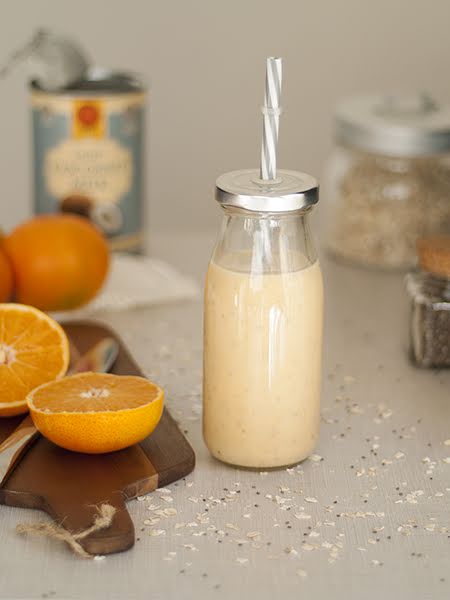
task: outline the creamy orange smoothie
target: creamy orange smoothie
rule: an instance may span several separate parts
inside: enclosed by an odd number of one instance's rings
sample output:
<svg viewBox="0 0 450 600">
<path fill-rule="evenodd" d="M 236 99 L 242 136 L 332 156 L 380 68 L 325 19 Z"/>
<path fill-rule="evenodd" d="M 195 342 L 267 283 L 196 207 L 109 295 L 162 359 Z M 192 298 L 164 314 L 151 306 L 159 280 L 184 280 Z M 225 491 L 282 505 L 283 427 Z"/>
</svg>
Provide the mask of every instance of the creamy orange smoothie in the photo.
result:
<svg viewBox="0 0 450 600">
<path fill-rule="evenodd" d="M 237 465 L 251 467 L 274 467 L 292 464 L 304 459 L 312 452 L 319 434 L 323 308 L 323 288 L 321 271 L 318 261 L 309 266 L 304 256 L 290 256 L 288 262 L 294 269 L 281 272 L 251 274 L 239 270 L 239 257 L 235 255 L 221 259 L 221 267 L 212 260 L 208 270 L 205 292 L 204 355 L 204 402 L 203 425 L 205 441 L 211 453 L 220 460 Z"/>
</svg>

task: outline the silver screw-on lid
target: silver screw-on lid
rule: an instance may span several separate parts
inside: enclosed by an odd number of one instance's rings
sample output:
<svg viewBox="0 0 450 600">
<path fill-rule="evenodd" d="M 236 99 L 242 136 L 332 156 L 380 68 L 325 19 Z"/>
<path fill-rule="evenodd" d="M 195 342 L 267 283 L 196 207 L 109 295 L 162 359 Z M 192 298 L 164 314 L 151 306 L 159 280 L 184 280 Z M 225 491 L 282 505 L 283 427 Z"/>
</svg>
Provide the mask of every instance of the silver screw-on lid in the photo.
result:
<svg viewBox="0 0 450 600">
<path fill-rule="evenodd" d="M 269 181 L 260 179 L 260 169 L 247 169 L 225 173 L 216 180 L 216 199 L 222 206 L 234 207 L 253 212 L 265 212 L 276 213 L 300 210 L 310 207 L 318 202 L 318 184 L 315 178 L 307 174 L 289 170 L 277 170 L 277 180 Z"/>
<path fill-rule="evenodd" d="M 410 96 L 394 94 L 385 95 L 369 95 L 350 98 L 339 104 L 335 114 L 336 138 L 339 143 L 373 153 L 398 157 L 407 157 L 436 154 L 450 151 L 450 106 L 440 106 L 426 94 L 418 94 Z"/>
</svg>

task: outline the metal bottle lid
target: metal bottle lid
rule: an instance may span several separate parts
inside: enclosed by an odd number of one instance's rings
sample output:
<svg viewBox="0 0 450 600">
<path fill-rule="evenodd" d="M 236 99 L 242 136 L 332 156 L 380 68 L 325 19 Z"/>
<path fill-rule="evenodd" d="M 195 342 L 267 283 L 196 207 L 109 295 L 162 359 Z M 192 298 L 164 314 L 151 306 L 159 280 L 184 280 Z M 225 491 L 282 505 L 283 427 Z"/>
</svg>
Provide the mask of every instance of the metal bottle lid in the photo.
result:
<svg viewBox="0 0 450 600">
<path fill-rule="evenodd" d="M 253 212 L 277 213 L 295 211 L 309 208 L 318 202 L 318 183 L 315 178 L 307 174 L 289 170 L 277 170 L 277 180 L 270 182 L 260 179 L 260 169 L 247 169 L 225 173 L 216 180 L 216 200 L 222 205 L 228 207 L 234 207 Z"/>
<path fill-rule="evenodd" d="M 410 96 L 394 94 L 386 95 L 369 95 L 350 98 L 338 105 L 335 115 L 336 137 L 338 143 L 373 153 L 396 157 L 410 157 L 436 154 L 450 151 L 450 107 L 438 105 L 435 101 L 425 94 L 418 94 Z"/>
</svg>

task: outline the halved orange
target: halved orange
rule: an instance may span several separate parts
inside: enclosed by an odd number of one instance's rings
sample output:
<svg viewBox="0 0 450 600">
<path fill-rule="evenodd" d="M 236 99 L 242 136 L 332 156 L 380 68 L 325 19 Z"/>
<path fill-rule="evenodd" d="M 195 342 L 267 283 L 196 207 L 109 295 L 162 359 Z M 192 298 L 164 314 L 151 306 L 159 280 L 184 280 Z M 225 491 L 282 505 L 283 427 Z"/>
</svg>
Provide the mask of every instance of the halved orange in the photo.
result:
<svg viewBox="0 0 450 600">
<path fill-rule="evenodd" d="M 78 452 L 97 454 L 119 450 L 139 442 L 149 435 L 156 427 L 162 414 L 164 393 L 156 384 L 142 377 L 134 376 L 124 376 L 89 372 L 74 375 L 42 385 L 30 392 L 27 399 L 30 412 L 36 427 L 45 437 L 61 447 Z"/>
<path fill-rule="evenodd" d="M 33 388 L 47 382 L 61 377 L 66 373 L 69 362 L 69 344 L 66 334 L 59 324 L 44 313 L 30 306 L 11 303 L 0 304 L 0 417 L 6 417 L 28 412 L 26 397 Z"/>
</svg>

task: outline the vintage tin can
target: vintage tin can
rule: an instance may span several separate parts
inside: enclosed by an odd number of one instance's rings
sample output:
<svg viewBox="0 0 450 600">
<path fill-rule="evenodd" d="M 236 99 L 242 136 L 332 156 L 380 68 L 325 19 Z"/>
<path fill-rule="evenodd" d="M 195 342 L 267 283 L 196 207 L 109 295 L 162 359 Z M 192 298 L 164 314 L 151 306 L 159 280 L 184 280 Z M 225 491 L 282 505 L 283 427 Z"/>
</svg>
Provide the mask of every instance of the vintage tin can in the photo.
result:
<svg viewBox="0 0 450 600">
<path fill-rule="evenodd" d="M 44 91 L 36 82 L 31 82 L 31 97 L 34 145 L 34 174 L 35 210 L 37 214 L 62 211 L 80 214 L 92 220 L 108 236 L 112 249 L 132 251 L 140 251 L 143 241 L 144 145 L 145 127 L 146 91 L 142 82 L 135 76 L 125 73 L 118 73 L 96 68 L 90 70 L 88 75 L 75 85 L 57 92 Z"/>
</svg>

